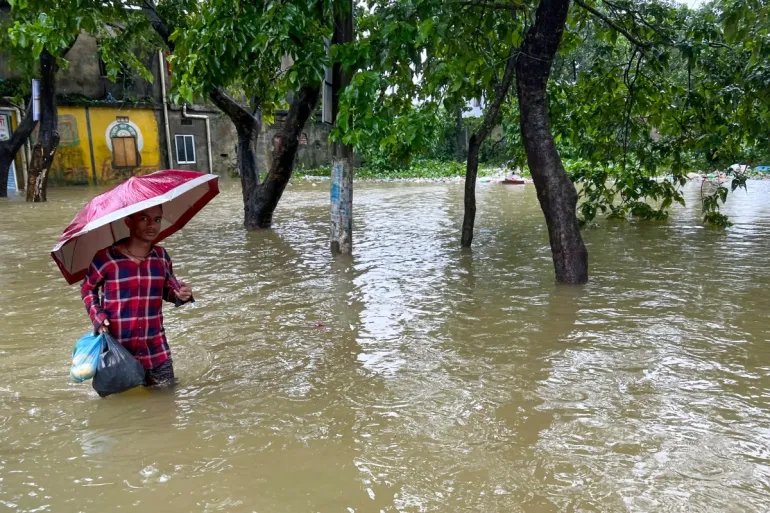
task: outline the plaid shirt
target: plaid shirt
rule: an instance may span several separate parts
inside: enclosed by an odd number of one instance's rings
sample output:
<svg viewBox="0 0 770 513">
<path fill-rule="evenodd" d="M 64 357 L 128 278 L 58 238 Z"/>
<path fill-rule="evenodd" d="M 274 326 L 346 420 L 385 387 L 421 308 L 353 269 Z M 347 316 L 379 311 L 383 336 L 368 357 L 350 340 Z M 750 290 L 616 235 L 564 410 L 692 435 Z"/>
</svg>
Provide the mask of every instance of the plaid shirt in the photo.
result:
<svg viewBox="0 0 770 513">
<path fill-rule="evenodd" d="M 174 303 L 176 296 L 168 281 L 173 274 L 170 256 L 162 247 L 154 246 L 145 260 L 138 264 L 112 246 L 99 251 L 94 257 L 81 288 L 81 295 L 96 330 L 106 321 L 110 321 L 109 332 L 147 369 L 157 368 L 170 357 L 170 350 L 163 327 L 162 299 Z M 102 297 L 98 296 L 101 287 Z"/>
</svg>

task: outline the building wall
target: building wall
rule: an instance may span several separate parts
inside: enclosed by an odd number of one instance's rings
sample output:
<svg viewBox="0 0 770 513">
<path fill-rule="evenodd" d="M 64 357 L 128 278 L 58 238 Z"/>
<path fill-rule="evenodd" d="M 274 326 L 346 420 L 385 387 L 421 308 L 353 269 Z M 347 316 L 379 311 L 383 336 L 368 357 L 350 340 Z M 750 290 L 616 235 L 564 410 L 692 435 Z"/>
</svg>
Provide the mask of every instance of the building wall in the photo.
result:
<svg viewBox="0 0 770 513">
<path fill-rule="evenodd" d="M 67 55 L 68 66 L 60 71 L 57 78 L 58 94 L 63 96 L 74 95 L 85 97 L 91 100 L 112 101 L 117 102 L 121 101 L 150 100 L 160 102 L 160 88 L 151 83 L 146 81 L 134 72 L 129 72 L 124 76 L 119 76 L 114 83 L 103 75 L 103 69 L 100 64 L 99 51 L 96 39 L 87 33 L 81 33 L 77 41 L 70 50 Z M 144 65 L 156 76 L 158 72 L 158 56 L 154 53 L 142 58 Z"/>
<path fill-rule="evenodd" d="M 121 109 L 109 107 L 60 106 L 59 111 L 59 121 L 58 125 L 61 139 L 49 175 L 49 183 L 57 185 L 117 184 L 132 176 L 146 174 L 161 169 L 158 128 L 153 108 Z M 113 153 L 111 137 L 118 135 L 135 136 L 138 153 L 137 166 L 129 168 L 115 168 L 113 164 Z M 91 137 L 91 144 L 89 144 L 89 126 Z"/>
<path fill-rule="evenodd" d="M 78 185 L 87 184 L 91 181 L 91 155 L 89 147 L 85 107 L 59 107 L 58 128 L 60 136 L 60 141 L 49 174 L 49 184 L 74 184 Z M 33 135 L 33 142 L 36 138 L 37 131 Z"/>
<path fill-rule="evenodd" d="M 158 127 L 153 109 L 120 109 L 105 107 L 90 107 L 91 132 L 93 139 L 94 157 L 96 169 L 96 183 L 118 183 L 132 176 L 147 174 L 158 170 L 162 168 L 160 157 Z M 117 134 L 125 124 L 116 118 L 128 118 L 128 132 L 136 134 L 139 157 L 138 167 L 128 169 L 116 169 L 113 165 L 113 152 L 111 140 L 111 136 Z"/>
<path fill-rule="evenodd" d="M 330 166 L 332 157 L 332 148 L 329 142 L 329 135 L 332 127 L 317 120 L 311 119 L 305 124 L 295 162 L 295 168 L 314 168 Z M 264 160 L 264 167 L 260 166 L 260 172 L 267 171 L 272 161 L 273 139 L 282 128 L 283 116 L 276 116 L 276 123 L 266 128 L 260 136 L 258 147 L 259 154 Z"/>
<path fill-rule="evenodd" d="M 171 139 L 173 161 L 169 161 L 166 156 L 165 133 L 163 126 L 162 109 L 156 110 L 156 118 L 160 133 L 162 162 L 169 167 L 179 169 L 187 169 L 208 172 L 208 159 L 206 142 L 205 121 L 197 119 L 184 120 L 181 111 L 176 107 L 169 110 L 169 128 Z M 237 133 L 235 127 L 228 117 L 218 110 L 198 106 L 187 111 L 191 114 L 203 114 L 209 117 L 211 136 L 213 172 L 223 176 L 237 174 Z M 299 168 L 311 168 L 331 165 L 331 151 L 328 139 L 331 126 L 318 122 L 306 124 L 295 164 Z M 257 167 L 260 173 L 267 173 L 272 161 L 272 141 L 282 127 L 283 116 L 279 114 L 276 118 L 276 123 L 270 126 L 264 125 L 257 142 Z M 196 162 L 192 164 L 180 164 L 176 157 L 176 135 L 193 135 L 195 143 Z"/>
</svg>

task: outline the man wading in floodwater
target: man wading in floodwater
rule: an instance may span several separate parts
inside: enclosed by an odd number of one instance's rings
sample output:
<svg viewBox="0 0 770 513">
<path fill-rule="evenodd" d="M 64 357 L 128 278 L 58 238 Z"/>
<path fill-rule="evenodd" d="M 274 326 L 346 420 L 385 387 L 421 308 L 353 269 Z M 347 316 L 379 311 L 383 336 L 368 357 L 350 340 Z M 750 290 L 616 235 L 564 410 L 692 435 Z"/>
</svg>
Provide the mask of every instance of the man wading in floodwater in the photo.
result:
<svg viewBox="0 0 770 513">
<path fill-rule="evenodd" d="M 162 307 L 163 299 L 178 305 L 192 301 L 192 289 L 185 284 L 177 282 L 173 274 L 171 258 L 163 248 L 153 244 L 159 235 L 163 212 L 162 207 L 157 206 L 131 215 L 124 220 L 130 232 L 130 236 L 96 253 L 81 287 L 81 295 L 96 331 L 109 333 L 133 355 L 145 369 L 145 386 L 172 385 L 174 380 L 173 362 L 163 326 Z M 100 287 L 102 291 L 101 302 L 99 295 Z"/>
</svg>

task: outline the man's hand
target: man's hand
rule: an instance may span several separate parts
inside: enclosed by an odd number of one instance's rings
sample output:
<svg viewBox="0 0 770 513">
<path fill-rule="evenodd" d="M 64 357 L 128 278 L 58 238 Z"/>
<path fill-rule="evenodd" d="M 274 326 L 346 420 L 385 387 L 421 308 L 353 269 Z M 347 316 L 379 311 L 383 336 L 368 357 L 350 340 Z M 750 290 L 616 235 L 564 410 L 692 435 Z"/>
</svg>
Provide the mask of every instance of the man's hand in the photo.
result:
<svg viewBox="0 0 770 513">
<path fill-rule="evenodd" d="M 181 281 L 179 291 L 176 291 L 176 295 L 180 300 L 184 302 L 189 301 L 192 296 L 192 289 L 185 283 Z"/>
<path fill-rule="evenodd" d="M 99 333 L 105 333 L 109 334 L 109 328 L 110 324 L 109 320 L 105 319 L 105 320 L 99 328 Z"/>
</svg>

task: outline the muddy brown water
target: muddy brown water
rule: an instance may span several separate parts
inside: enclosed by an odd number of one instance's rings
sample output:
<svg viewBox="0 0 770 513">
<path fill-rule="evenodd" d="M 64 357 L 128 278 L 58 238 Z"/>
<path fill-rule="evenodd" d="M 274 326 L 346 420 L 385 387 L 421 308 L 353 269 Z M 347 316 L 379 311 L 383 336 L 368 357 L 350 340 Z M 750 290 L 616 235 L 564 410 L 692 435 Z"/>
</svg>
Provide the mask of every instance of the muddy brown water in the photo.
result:
<svg viewBox="0 0 770 513">
<path fill-rule="evenodd" d="M 591 257 L 591 283 L 575 288 L 554 285 L 545 225 L 532 186 L 480 185 L 476 238 L 472 252 L 459 250 L 462 192 L 461 184 L 357 184 L 355 194 L 355 248 L 353 258 L 331 259 L 328 249 L 328 182 L 291 184 L 277 212 L 274 231 L 247 234 L 240 227 L 240 193 L 237 184 L 223 183 L 223 193 L 183 230 L 164 243 L 174 259 L 177 275 L 191 283 L 199 301 L 180 309 L 165 307 L 166 326 L 180 383 L 172 392 L 135 391 L 101 400 L 88 385 L 68 381 L 71 348 L 89 326 L 77 287 L 67 287 L 48 254 L 63 229 L 94 189 L 53 189 L 48 204 L 27 205 L 18 198 L 0 202 L 0 511 L 104 513 L 126 511 L 202 512 L 764 512 L 770 510 L 770 291 L 770 182 L 752 182 L 725 207 L 736 225 L 725 233 L 702 228 L 696 187 L 687 187 L 688 208 L 676 208 L 666 223 L 608 223 L 584 233 Z"/>
</svg>

